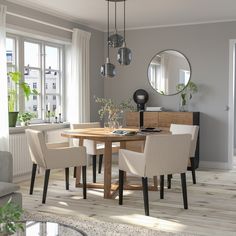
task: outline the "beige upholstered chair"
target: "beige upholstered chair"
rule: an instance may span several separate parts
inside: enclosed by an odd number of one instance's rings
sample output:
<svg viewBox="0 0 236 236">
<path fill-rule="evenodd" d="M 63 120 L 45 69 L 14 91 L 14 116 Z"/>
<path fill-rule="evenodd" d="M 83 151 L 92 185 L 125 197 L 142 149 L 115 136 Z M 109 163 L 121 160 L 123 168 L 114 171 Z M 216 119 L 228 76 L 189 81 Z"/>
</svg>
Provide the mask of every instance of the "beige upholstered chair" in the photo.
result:
<svg viewBox="0 0 236 236">
<path fill-rule="evenodd" d="M 190 142 L 191 136 L 188 134 L 183 134 L 179 135 L 148 135 L 146 139 L 146 145 L 145 143 L 144 153 L 135 152 L 128 150 L 120 149 L 119 154 L 119 204 L 122 205 L 123 203 L 123 192 L 124 176 L 124 172 L 128 172 L 132 174 L 137 175 L 142 177 L 143 192 L 144 200 L 145 215 L 149 215 L 148 188 L 148 177 L 152 178 L 151 177 L 159 175 L 162 177 L 167 174 L 179 173 L 181 174 L 181 178 L 183 195 L 184 209 L 188 209 L 187 195 L 186 178 L 185 172 L 187 171 L 188 157 L 189 159 Z M 161 178 L 160 198 L 163 199 L 164 197 L 164 183 L 163 178 Z"/>
<path fill-rule="evenodd" d="M 99 154 L 99 164 L 98 173 L 101 173 L 102 161 L 103 160 L 104 148 L 105 147 L 104 143 L 99 142 L 91 140 L 84 140 L 83 146 L 87 147 L 86 148 L 87 154 L 92 156 L 93 160 L 93 182 L 96 183 L 96 158 Z M 88 123 L 83 123 L 75 124 L 71 124 L 71 129 L 77 129 L 96 128 L 100 128 L 100 123 L 98 122 L 92 122 Z M 112 153 L 118 153 L 119 149 L 119 143 L 113 143 L 112 146 Z M 73 139 L 73 144 L 74 146 L 78 146 L 79 144 L 79 140 L 77 139 Z"/>
<path fill-rule="evenodd" d="M 196 177 L 195 168 L 196 170 L 195 155 L 197 142 L 198 136 L 199 126 L 193 125 L 172 124 L 171 124 L 170 128 L 170 132 L 173 134 L 191 134 L 191 141 L 190 156 L 189 154 L 190 160 L 190 168 L 192 172 L 192 176 L 193 184 L 196 184 Z M 167 182 L 170 182 L 170 180 L 168 177 L 169 181 Z"/>
<path fill-rule="evenodd" d="M 86 199 L 86 162 L 87 164 L 86 155 L 86 147 L 68 147 L 60 146 L 60 144 L 52 144 L 46 145 L 45 140 L 43 133 L 40 131 L 28 129 L 24 132 L 26 132 L 27 140 L 29 148 L 31 159 L 33 163 L 30 190 L 30 194 L 33 194 L 34 185 L 37 166 L 44 168 L 45 170 L 44 188 L 43 193 L 42 203 L 46 203 L 46 198 L 49 178 L 51 169 L 58 169 L 65 168 L 66 185 L 66 189 L 69 190 L 69 167 L 82 166 L 83 184 L 83 198 Z"/>
</svg>

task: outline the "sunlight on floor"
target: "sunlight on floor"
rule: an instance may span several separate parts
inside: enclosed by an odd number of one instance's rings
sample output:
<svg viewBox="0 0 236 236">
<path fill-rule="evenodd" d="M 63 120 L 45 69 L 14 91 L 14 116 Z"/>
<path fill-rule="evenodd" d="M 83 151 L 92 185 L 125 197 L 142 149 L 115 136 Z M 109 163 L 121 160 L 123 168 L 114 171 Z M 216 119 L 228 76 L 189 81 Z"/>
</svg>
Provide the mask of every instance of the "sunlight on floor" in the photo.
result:
<svg viewBox="0 0 236 236">
<path fill-rule="evenodd" d="M 160 218 L 153 217 L 135 214 L 131 214 L 133 215 L 112 216 L 111 218 L 115 219 L 119 219 L 119 220 L 124 222 L 125 223 L 133 224 L 152 228 L 159 227 L 157 228 L 161 230 L 163 229 L 167 229 L 172 232 L 183 232 L 183 228 L 184 229 L 187 227 L 184 225 L 179 223 L 173 222 L 175 221 L 164 220 Z"/>
</svg>

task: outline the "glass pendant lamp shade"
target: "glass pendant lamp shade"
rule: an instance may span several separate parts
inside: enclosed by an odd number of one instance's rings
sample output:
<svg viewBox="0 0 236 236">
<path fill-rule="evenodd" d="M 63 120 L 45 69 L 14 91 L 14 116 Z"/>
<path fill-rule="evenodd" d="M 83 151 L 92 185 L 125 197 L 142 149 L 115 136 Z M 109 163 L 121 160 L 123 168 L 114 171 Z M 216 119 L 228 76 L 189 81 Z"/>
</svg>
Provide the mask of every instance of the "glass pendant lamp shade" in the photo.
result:
<svg viewBox="0 0 236 236">
<path fill-rule="evenodd" d="M 119 48 L 117 55 L 117 61 L 122 65 L 129 65 L 131 63 L 132 57 L 132 53 L 130 49 L 126 47 L 125 34 L 125 1 L 127 0 L 124 0 L 124 41 L 121 48 Z"/>
<path fill-rule="evenodd" d="M 115 72 L 115 67 L 111 62 L 110 64 L 109 53 L 109 43 L 108 45 L 109 39 L 109 4 L 110 0 L 108 0 L 107 3 L 107 56 L 105 64 L 102 65 L 100 69 L 100 73 L 103 77 L 110 78 L 114 77 L 116 73 Z"/>
<path fill-rule="evenodd" d="M 109 46 L 114 48 L 121 47 L 123 43 L 123 37 L 120 35 L 116 33 L 118 32 L 114 32 L 114 34 L 109 37 L 109 41 L 108 42 Z"/>
<path fill-rule="evenodd" d="M 116 11 L 117 13 L 117 9 L 116 0 L 115 2 L 115 29 L 114 34 L 111 35 L 108 39 L 108 44 L 109 46 L 114 48 L 121 47 L 123 43 L 124 40 L 122 36 L 117 33 L 117 25 L 116 21 L 117 17 Z"/>
<path fill-rule="evenodd" d="M 126 47 L 125 42 L 120 49 L 119 47 L 119 49 L 117 55 L 117 61 L 122 65 L 129 65 L 131 63 L 132 57 L 132 53 L 130 49 Z"/>
<path fill-rule="evenodd" d="M 106 59 L 106 63 L 101 66 L 100 71 L 101 75 L 108 78 L 112 78 L 114 77 L 116 73 L 115 72 L 115 66 L 111 63 L 110 62 L 110 61 L 109 58 Z"/>
</svg>

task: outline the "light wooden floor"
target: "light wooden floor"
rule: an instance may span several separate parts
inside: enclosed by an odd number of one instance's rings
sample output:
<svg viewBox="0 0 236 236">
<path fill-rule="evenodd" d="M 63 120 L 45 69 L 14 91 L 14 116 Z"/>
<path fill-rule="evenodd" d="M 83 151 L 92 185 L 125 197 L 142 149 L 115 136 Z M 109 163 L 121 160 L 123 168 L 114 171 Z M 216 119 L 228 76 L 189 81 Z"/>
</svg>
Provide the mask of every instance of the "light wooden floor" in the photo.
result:
<svg viewBox="0 0 236 236">
<path fill-rule="evenodd" d="M 43 176 L 36 179 L 34 195 L 29 196 L 29 181 L 20 183 L 23 196 L 23 204 L 25 209 L 31 212 L 34 211 L 47 212 L 60 215 L 81 215 L 91 217 L 105 221 L 137 225 L 153 229 L 169 232 L 175 232 L 194 233 L 198 235 L 218 235 L 225 236 L 232 235 L 236 236 L 236 169 L 230 171 L 197 171 L 197 184 L 193 185 L 191 181 L 191 176 L 188 171 L 188 191 L 189 209 L 184 211 L 182 203 L 182 196 L 180 186 L 179 176 L 174 176 L 172 183 L 172 189 L 165 189 L 165 199 L 160 201 L 159 192 L 149 192 L 150 212 L 150 217 L 144 216 L 142 191 L 125 191 L 124 202 L 123 206 L 118 206 L 118 200 L 106 200 L 102 198 L 103 193 L 102 190 L 88 190 L 88 195 L 86 200 L 82 199 L 82 194 L 81 189 L 74 188 L 74 180 L 71 172 L 70 185 L 70 190 L 66 191 L 64 187 L 64 172 L 60 172 L 52 173 L 49 183 L 49 187 L 46 205 L 41 204 L 43 180 Z M 113 168 L 113 178 L 117 179 L 118 168 Z M 88 170 L 88 180 L 91 180 L 91 169 Z M 102 180 L 102 175 L 97 176 Z"/>
</svg>

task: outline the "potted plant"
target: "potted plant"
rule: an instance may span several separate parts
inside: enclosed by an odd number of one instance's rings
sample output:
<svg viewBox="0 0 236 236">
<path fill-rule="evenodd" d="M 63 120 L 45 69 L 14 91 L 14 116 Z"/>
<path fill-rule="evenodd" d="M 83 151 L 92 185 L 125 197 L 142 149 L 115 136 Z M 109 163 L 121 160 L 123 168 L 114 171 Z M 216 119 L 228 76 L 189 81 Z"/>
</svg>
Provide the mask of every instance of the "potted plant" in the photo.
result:
<svg viewBox="0 0 236 236">
<path fill-rule="evenodd" d="M 186 85 L 182 83 L 177 85 L 176 88 L 178 92 L 181 91 L 180 94 L 180 106 L 179 110 L 182 111 L 187 111 L 188 109 L 188 101 L 192 99 L 193 95 L 193 94 L 198 92 L 198 88 L 196 84 L 194 82 L 190 81 L 187 85 L 186 87 Z"/>
<path fill-rule="evenodd" d="M 29 121 L 31 121 L 31 119 L 35 117 L 35 114 L 30 112 L 23 112 L 25 113 L 20 113 L 18 116 L 18 121 L 20 121 L 21 125 L 21 126 L 25 126 L 29 125 Z"/>
<path fill-rule="evenodd" d="M 98 97 L 94 100 L 102 106 L 98 112 L 100 119 L 104 119 L 103 118 L 107 119 L 108 126 L 111 128 L 118 128 L 120 122 L 121 123 L 122 123 L 121 121 L 119 122 L 119 119 L 121 119 L 122 113 L 126 110 L 134 110 L 134 108 L 131 104 L 131 99 L 127 100 L 129 101 L 124 101 L 119 104 L 115 104 L 113 100 L 112 102 L 112 99 L 100 98 Z"/>
<path fill-rule="evenodd" d="M 8 75 L 8 77 L 12 82 L 11 87 L 8 88 L 8 101 L 9 119 L 9 126 L 11 127 L 15 127 L 17 119 L 18 113 L 19 112 L 14 109 L 16 109 L 17 97 L 17 87 L 18 87 L 22 90 L 25 97 L 28 101 L 30 95 L 37 95 L 39 94 L 36 89 L 32 89 L 32 91 L 30 87 L 27 83 L 23 82 L 21 82 L 21 73 L 19 72 L 10 72 L 6 75 Z"/>
<path fill-rule="evenodd" d="M 0 208 L 0 235 L 6 236 L 9 235 L 13 234 L 18 230 L 24 231 L 24 228 L 22 222 L 20 222 L 21 218 L 21 216 L 23 212 L 22 208 L 15 204 L 11 202 L 11 197 L 6 204 L 1 207 Z"/>
</svg>

